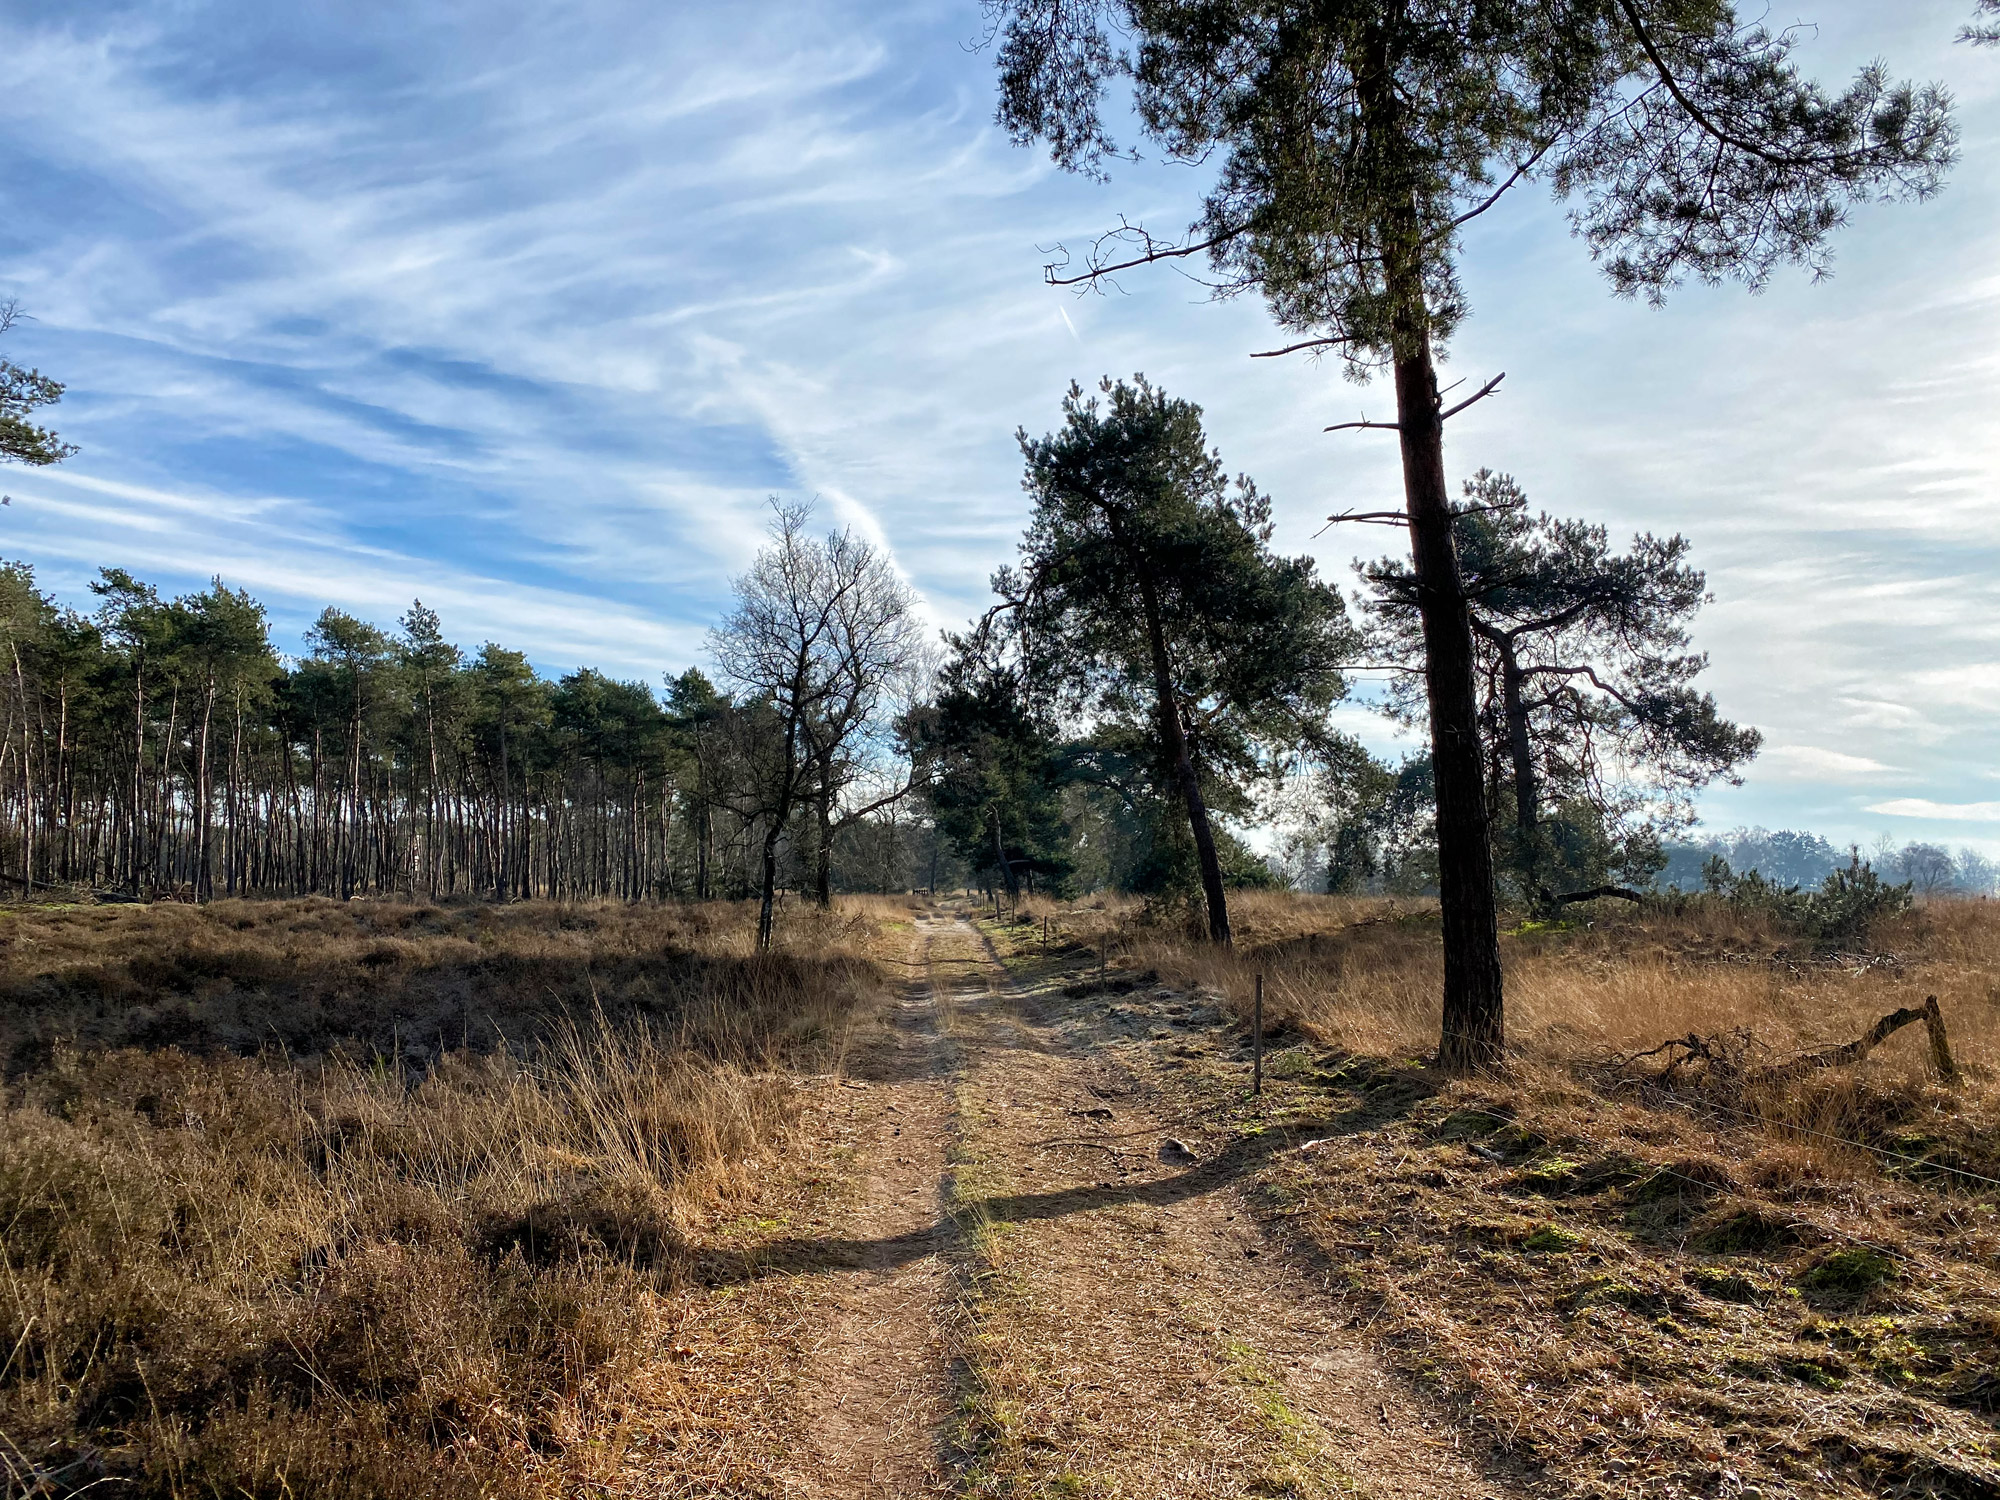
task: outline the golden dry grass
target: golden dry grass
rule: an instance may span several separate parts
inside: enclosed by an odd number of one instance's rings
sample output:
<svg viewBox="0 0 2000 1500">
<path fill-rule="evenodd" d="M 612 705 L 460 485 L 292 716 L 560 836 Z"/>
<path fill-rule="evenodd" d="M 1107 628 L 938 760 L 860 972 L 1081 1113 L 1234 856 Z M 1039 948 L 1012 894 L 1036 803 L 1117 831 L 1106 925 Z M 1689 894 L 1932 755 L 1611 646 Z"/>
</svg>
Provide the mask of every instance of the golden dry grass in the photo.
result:
<svg viewBox="0 0 2000 1500">
<path fill-rule="evenodd" d="M 1880 1137 L 1899 1112 L 1923 1113 L 1927 1103 L 1982 1130 L 2000 1113 L 2000 902 L 1941 900 L 1893 920 L 1876 932 L 1870 953 L 1821 958 L 1763 917 L 1718 902 L 1632 911 L 1612 902 L 1572 927 L 1524 925 L 1503 935 L 1510 1049 L 1523 1076 L 1602 1062 L 1690 1034 L 1722 1039 L 1749 1069 L 1857 1037 L 1884 1014 L 1938 996 L 1968 1088 L 1953 1096 L 1933 1097 L 1923 1028 L 1899 1031 L 1862 1068 L 1829 1075 L 1805 1087 L 1730 1101 L 1827 1135 Z M 1267 1025 L 1296 1028 L 1323 1044 L 1373 1056 L 1415 1059 L 1436 1049 L 1442 970 L 1434 903 L 1248 892 L 1231 902 L 1237 943 L 1226 951 L 1192 940 L 1180 924 L 1147 924 L 1139 907 L 1066 914 L 1064 928 L 1090 943 L 1104 929 L 1123 962 L 1215 991 L 1246 1018 L 1258 973 L 1265 977 Z M 1828 1161 L 1852 1157 L 1826 1141 Z"/>
<path fill-rule="evenodd" d="M 1877 929 L 1868 954 L 1821 958 L 1763 919 L 1714 902 L 1600 912 L 1567 928 L 1522 928 L 1504 938 L 1512 1055 L 1503 1075 L 1468 1082 L 1436 1078 L 1420 1061 L 1435 1046 L 1441 969 L 1435 913 L 1422 905 L 1254 895 L 1235 902 L 1236 948 L 1223 954 L 1135 911 L 1070 914 L 1069 931 L 1110 930 L 1117 964 L 1216 992 L 1241 1019 L 1260 972 L 1275 1033 L 1266 1100 L 1231 1105 L 1247 1130 L 1274 1116 L 1316 1121 L 1325 1141 L 1263 1175 L 1274 1211 L 1361 1297 L 1393 1355 L 1500 1442 L 1586 1493 L 2000 1496 L 2000 910 L 1996 903 L 1934 903 Z M 1666 1055 L 1634 1062 L 1629 1055 L 1692 1031 L 1746 1068 L 1854 1039 L 1882 1014 L 1939 996 L 1964 1082 L 1949 1090 L 1930 1075 L 1923 1027 L 1902 1030 L 1861 1064 L 1762 1086 L 1727 1068 L 1662 1076 Z M 1244 1056 L 1161 1060 L 1195 1099 L 1241 1088 Z"/>
<path fill-rule="evenodd" d="M 10 1497 L 70 1494 L 102 1480 L 144 1496 L 545 1494 L 609 1481 L 624 1462 L 621 1433 L 673 1448 L 676 1425 L 719 1420 L 699 1383 L 675 1374 L 674 1343 L 712 1345 L 709 1371 L 727 1371 L 732 1334 L 700 1331 L 711 1311 L 681 1294 L 700 1257 L 728 1239 L 714 1227 L 756 1191 L 801 1107 L 794 1077 L 835 1064 L 851 1021 L 882 984 L 872 953 L 895 909 L 880 903 L 786 912 L 777 953 L 754 955 L 746 909 L 521 906 L 496 909 L 300 901 L 187 908 L 12 909 L 0 917 L 0 1055 L 9 1059 L 0 1122 L 0 1487 Z"/>
</svg>

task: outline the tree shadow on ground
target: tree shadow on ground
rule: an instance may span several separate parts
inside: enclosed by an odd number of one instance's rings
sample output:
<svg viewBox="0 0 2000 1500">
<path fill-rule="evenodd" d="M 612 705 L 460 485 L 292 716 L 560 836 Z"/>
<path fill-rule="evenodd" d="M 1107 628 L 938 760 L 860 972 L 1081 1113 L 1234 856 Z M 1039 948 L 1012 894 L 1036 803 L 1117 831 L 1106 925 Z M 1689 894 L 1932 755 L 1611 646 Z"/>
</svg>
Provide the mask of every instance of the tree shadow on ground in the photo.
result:
<svg viewBox="0 0 2000 1500">
<path fill-rule="evenodd" d="M 940 1215 L 926 1226 L 899 1234 L 874 1238 L 830 1236 L 785 1238 L 767 1242 L 739 1259 L 702 1252 L 695 1278 L 706 1286 L 742 1284 L 773 1275 L 845 1270 L 878 1271 L 891 1269 L 939 1252 L 969 1223 L 984 1220 L 1009 1223 L 1034 1222 L 1129 1205 L 1166 1207 L 1214 1192 L 1257 1172 L 1282 1153 L 1310 1141 L 1361 1133 L 1405 1115 L 1416 1099 L 1404 1093 L 1386 1105 L 1367 1100 L 1346 1111 L 1285 1120 L 1253 1134 L 1235 1138 L 1211 1156 L 1172 1176 L 1127 1182 L 1100 1182 L 1038 1192 L 1020 1192 L 954 1199 L 955 1179 L 948 1172 L 940 1188 Z"/>
</svg>

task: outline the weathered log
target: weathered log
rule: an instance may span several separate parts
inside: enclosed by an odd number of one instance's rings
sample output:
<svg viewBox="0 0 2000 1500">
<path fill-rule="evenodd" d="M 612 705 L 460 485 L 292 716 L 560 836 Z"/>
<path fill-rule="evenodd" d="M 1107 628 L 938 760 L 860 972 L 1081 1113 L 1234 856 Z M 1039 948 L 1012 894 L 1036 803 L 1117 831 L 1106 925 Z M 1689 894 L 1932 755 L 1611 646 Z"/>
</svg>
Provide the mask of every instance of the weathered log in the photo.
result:
<svg viewBox="0 0 2000 1500">
<path fill-rule="evenodd" d="M 1952 1059 L 1937 997 L 1928 995 L 1922 1008 L 1901 1008 L 1879 1019 L 1869 1031 L 1855 1041 L 1792 1059 L 1752 1073 L 1748 1081 L 1757 1084 L 1787 1081 L 1820 1070 L 1851 1065 L 1864 1059 L 1891 1034 L 1915 1022 L 1924 1021 L 1930 1034 L 1933 1070 L 1946 1085 L 1955 1087 L 1960 1079 Z"/>
<path fill-rule="evenodd" d="M 1642 903 L 1645 898 L 1640 892 L 1629 888 L 1612 885 L 1601 885 L 1587 889 L 1554 895 L 1553 900 L 1558 906 L 1603 898 L 1616 898 L 1635 903 Z"/>
</svg>

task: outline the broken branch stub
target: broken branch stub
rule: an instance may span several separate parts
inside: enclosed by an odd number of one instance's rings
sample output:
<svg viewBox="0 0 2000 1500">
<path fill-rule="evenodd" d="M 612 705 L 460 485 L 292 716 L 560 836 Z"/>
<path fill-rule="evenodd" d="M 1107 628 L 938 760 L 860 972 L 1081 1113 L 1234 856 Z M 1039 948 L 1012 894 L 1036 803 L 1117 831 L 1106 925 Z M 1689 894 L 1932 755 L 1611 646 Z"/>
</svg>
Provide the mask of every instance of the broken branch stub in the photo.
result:
<svg viewBox="0 0 2000 1500">
<path fill-rule="evenodd" d="M 1957 1088 L 1961 1080 L 1951 1054 L 1944 1022 L 1937 997 L 1932 995 L 1925 998 L 1924 1014 L 1932 1050 L 1933 1069 L 1940 1081 L 1947 1087 Z"/>
</svg>

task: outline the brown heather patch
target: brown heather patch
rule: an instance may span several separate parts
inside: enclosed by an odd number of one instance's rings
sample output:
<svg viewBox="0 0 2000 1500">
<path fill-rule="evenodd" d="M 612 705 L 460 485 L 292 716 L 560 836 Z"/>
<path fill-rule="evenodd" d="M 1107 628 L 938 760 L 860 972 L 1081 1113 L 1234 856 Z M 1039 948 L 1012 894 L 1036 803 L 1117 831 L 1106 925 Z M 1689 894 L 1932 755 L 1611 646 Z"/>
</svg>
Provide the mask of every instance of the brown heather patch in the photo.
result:
<svg viewBox="0 0 2000 1500">
<path fill-rule="evenodd" d="M 1583 1495 L 1861 1494 L 2000 1497 L 2000 1188 L 1962 1173 L 2000 1179 L 2000 904 L 1934 903 L 1876 934 L 1872 954 L 1814 958 L 1755 920 L 1711 907 L 1602 912 L 1569 929 L 1519 931 L 1505 940 L 1513 1060 L 1505 1077 L 1472 1082 L 1437 1079 L 1420 1061 L 1434 1045 L 1439 964 L 1435 915 L 1410 905 L 1255 895 L 1233 906 L 1238 945 L 1227 955 L 1122 913 L 1114 962 L 1216 994 L 1236 1017 L 1237 1035 L 1216 1052 L 1160 1044 L 1158 1066 L 1190 1107 L 1219 1106 L 1210 1141 L 1276 1124 L 1311 1143 L 1258 1174 L 1273 1221 L 1360 1298 L 1391 1356 L 1503 1444 Z M 1938 994 L 1966 1084 L 1949 1092 L 1927 1077 L 1921 1027 L 1899 1034 L 1861 1065 L 1763 1091 L 1723 1079 L 1649 1083 L 1658 1062 L 1619 1066 L 1616 1059 L 1688 1031 L 1723 1038 L 1753 1065 L 1854 1038 L 1881 1014 Z M 1274 1033 L 1262 1107 L 1242 1097 L 1248 1055 L 1239 1027 L 1260 970 Z M 1094 911 L 1069 916 L 1070 931 L 1113 925 Z M 1143 988 L 1121 1003 L 1145 1022 Z"/>
<path fill-rule="evenodd" d="M 0 916 L 0 1055 L 11 1060 L 0 1101 L 0 1494 L 66 1496 L 108 1478 L 134 1495 L 470 1496 L 559 1494 L 641 1473 L 655 1492 L 696 1494 L 769 1464 L 768 1433 L 796 1311 L 775 1283 L 721 1301 L 702 1290 L 707 1266 L 741 1267 L 745 1214 L 784 1214 L 797 1177 L 777 1156 L 802 1109 L 801 1073 L 835 1065 L 855 1016 L 881 989 L 877 952 L 897 909 L 880 903 L 786 913 L 779 953 L 755 956 L 744 908 L 463 907 L 301 901 L 188 908 L 13 909 Z"/>
</svg>

